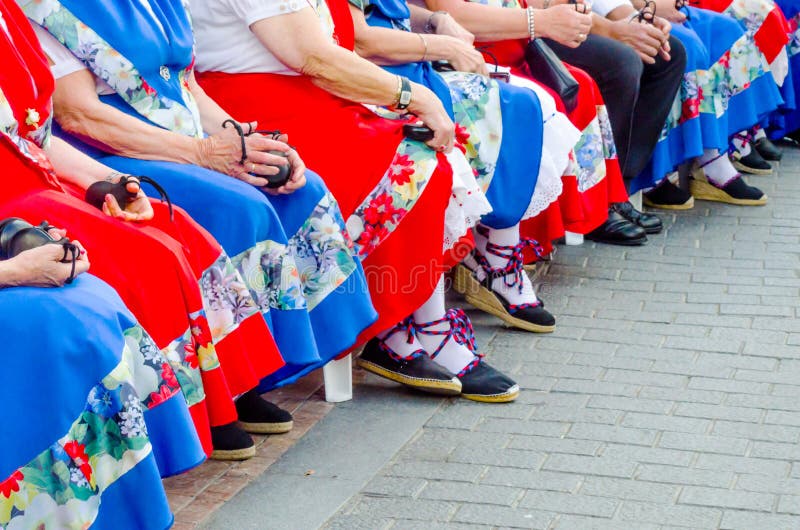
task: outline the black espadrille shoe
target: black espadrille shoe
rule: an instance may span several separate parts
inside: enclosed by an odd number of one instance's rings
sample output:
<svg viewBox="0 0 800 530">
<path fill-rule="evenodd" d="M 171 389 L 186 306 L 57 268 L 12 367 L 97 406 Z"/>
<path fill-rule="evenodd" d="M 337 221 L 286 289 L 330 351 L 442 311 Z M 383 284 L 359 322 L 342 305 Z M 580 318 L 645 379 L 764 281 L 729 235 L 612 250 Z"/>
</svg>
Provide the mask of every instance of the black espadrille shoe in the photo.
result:
<svg viewBox="0 0 800 530">
<path fill-rule="evenodd" d="M 293 417 L 289 412 L 262 398 L 256 390 L 251 390 L 241 396 L 235 403 L 239 419 L 240 426 L 247 432 L 257 434 L 282 434 L 290 431 L 293 426 Z"/>
</svg>

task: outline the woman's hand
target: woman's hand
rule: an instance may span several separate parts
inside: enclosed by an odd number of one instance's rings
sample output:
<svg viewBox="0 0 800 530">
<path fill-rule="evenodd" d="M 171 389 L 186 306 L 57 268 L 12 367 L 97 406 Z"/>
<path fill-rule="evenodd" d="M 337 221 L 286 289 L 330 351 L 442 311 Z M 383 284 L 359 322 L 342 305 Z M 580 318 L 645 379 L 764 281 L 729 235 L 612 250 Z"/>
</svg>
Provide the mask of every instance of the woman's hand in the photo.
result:
<svg viewBox="0 0 800 530">
<path fill-rule="evenodd" d="M 676 8 L 676 4 L 674 0 L 655 0 L 656 12 L 659 16 L 673 23 L 682 23 L 687 19 L 686 14 Z"/>
<path fill-rule="evenodd" d="M 570 4 L 563 4 L 535 12 L 535 26 L 537 30 L 537 36 L 553 39 L 563 45 L 572 48 L 576 48 L 585 41 L 592 28 L 592 17 L 591 10 L 587 7 L 585 13 L 576 10 L 576 5 Z"/>
<path fill-rule="evenodd" d="M 453 147 L 455 135 L 455 126 L 447 113 L 438 97 L 426 87 L 412 82 L 412 99 L 407 111 L 415 115 L 428 127 L 434 131 L 434 138 L 427 143 L 432 149 L 442 152 L 450 152 Z"/>
<path fill-rule="evenodd" d="M 476 50 L 471 43 L 467 43 L 454 37 L 443 35 L 432 35 L 427 37 L 429 50 L 432 55 L 446 57 L 451 66 L 457 71 L 475 73 L 483 75 L 488 75 L 485 61 L 482 54 Z"/>
<path fill-rule="evenodd" d="M 658 52 L 661 57 L 666 61 L 670 61 L 671 59 L 669 39 L 672 26 L 668 20 L 659 16 L 654 17 L 653 25 L 661 31 L 663 35 L 663 39 L 662 44 Z"/>
<path fill-rule="evenodd" d="M 53 244 L 47 244 L 23 252 L 13 258 L 0 263 L 0 285 L 8 287 L 17 286 L 52 287 L 59 287 L 64 285 L 72 273 L 72 262 L 62 263 L 61 261 L 64 257 L 64 246 Z M 73 241 L 81 250 L 75 262 L 75 276 L 88 271 L 90 265 L 87 254 L 79 242 Z M 56 231 L 60 235 L 66 233 L 62 231 Z"/>
<path fill-rule="evenodd" d="M 267 193 L 273 195 L 290 194 L 306 185 L 306 180 L 305 174 L 306 170 L 306 166 L 296 150 L 290 147 L 288 153 L 288 161 L 291 165 L 292 173 L 286 184 L 278 188 L 261 188 Z M 282 134 L 277 139 L 278 141 L 288 145 L 288 135 Z"/>
<path fill-rule="evenodd" d="M 435 35 L 444 35 L 453 37 L 468 45 L 472 46 L 475 40 L 475 36 L 458 23 L 454 18 L 447 13 L 443 12 L 431 13 L 431 23 L 435 29 Z"/>
<path fill-rule="evenodd" d="M 654 64 L 656 54 L 660 53 L 666 45 L 668 50 L 668 35 L 665 35 L 664 31 L 655 25 L 644 22 L 632 21 L 626 19 L 622 19 L 612 22 L 612 35 L 614 39 L 629 45 L 637 52 L 644 63 L 649 64 Z"/>
<path fill-rule="evenodd" d="M 128 182 L 126 188 L 131 193 L 136 193 L 136 198 L 122 207 L 113 195 L 109 194 L 105 195 L 102 211 L 107 215 L 124 221 L 133 222 L 140 222 L 152 220 L 154 213 L 149 198 L 147 197 L 136 179 L 136 182 Z M 119 182 L 123 175 L 120 175 L 115 182 Z M 129 176 L 129 179 L 134 179 L 137 177 Z"/>
</svg>

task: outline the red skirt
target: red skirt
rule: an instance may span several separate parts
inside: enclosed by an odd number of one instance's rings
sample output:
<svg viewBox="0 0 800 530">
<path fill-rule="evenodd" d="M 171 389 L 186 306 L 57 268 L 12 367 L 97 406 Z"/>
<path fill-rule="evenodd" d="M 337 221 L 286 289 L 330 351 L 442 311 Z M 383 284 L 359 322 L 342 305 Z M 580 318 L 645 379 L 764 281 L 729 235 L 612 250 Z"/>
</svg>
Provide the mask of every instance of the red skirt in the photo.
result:
<svg viewBox="0 0 800 530">
<path fill-rule="evenodd" d="M 602 224 L 607 219 L 609 204 L 627 201 L 628 197 L 617 158 L 613 156 L 605 159 L 605 178 L 581 192 L 576 175 L 565 175 L 563 192 L 556 205 L 550 207 L 559 209 L 562 223 L 558 223 L 553 211 L 547 210 L 535 218 L 522 223 L 524 235 L 538 239 L 547 248 L 554 234 L 558 234 L 560 227 L 568 231 L 585 234 Z M 559 110 L 565 113 L 576 128 L 583 132 L 598 118 L 598 110 L 605 107 L 599 88 L 591 77 L 583 70 L 566 65 L 580 85 L 576 108 L 567 113 L 562 101 L 553 91 L 537 82 L 544 89 L 553 96 Z M 514 74 L 526 77 L 536 82 L 530 74 L 524 59 L 524 42 L 510 40 L 480 44 L 496 57 L 499 64 L 511 67 Z"/>
<path fill-rule="evenodd" d="M 403 137 L 401 122 L 382 118 L 363 106 L 332 95 L 314 85 L 307 77 L 270 74 L 242 74 L 198 73 L 198 80 L 208 95 L 240 121 L 258 121 L 260 128 L 277 129 L 289 135 L 289 142 L 296 147 L 307 166 L 319 174 L 338 201 L 345 219 L 350 217 L 374 189 L 392 164 Z M 367 255 L 363 263 L 374 305 L 379 315 L 378 321 L 360 336 L 361 342 L 390 327 L 410 314 L 427 300 L 450 261 L 442 253 L 444 218 L 452 187 L 452 172 L 443 155 L 438 155 L 438 165 L 419 199 L 386 239 Z"/>
<path fill-rule="evenodd" d="M 224 425 L 237 419 L 233 397 L 254 387 L 259 380 L 281 368 L 283 362 L 262 315 L 258 312 L 242 321 L 237 329 L 215 344 L 205 316 L 199 280 L 205 270 L 215 263 L 222 253 L 221 247 L 180 209 L 174 210 L 174 222 L 170 220 L 166 205 L 154 201 L 155 218 L 147 223 L 128 223 L 111 218 L 60 186 L 49 173 L 18 153 L 7 138 L 0 140 L 0 159 L 7 175 L 14 175 L 4 181 L 0 217 L 21 217 L 36 225 L 46 219 L 51 225 L 65 228 L 70 238 L 81 242 L 87 249 L 91 264 L 91 272 L 113 287 L 174 366 L 190 406 L 190 410 L 205 451 L 211 454 L 210 425 Z"/>
</svg>

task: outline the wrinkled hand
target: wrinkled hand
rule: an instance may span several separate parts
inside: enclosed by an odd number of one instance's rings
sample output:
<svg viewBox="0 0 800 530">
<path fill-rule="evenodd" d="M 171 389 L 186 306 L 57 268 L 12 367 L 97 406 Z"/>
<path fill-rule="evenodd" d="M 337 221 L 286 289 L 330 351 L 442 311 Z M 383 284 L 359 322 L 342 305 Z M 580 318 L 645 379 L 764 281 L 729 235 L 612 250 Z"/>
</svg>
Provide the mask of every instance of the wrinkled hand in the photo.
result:
<svg viewBox="0 0 800 530">
<path fill-rule="evenodd" d="M 408 110 L 415 115 L 428 127 L 434 131 L 434 138 L 425 143 L 433 149 L 440 152 L 450 152 L 453 148 L 455 136 L 455 125 L 450 118 L 438 97 L 426 87 L 412 82 L 412 98 Z"/>
<path fill-rule="evenodd" d="M 456 71 L 475 73 L 483 75 L 488 75 L 487 67 L 483 55 L 474 48 L 472 44 L 468 44 L 453 37 L 441 35 L 437 35 L 428 37 L 436 48 L 444 49 L 448 55 L 447 60 Z"/>
<path fill-rule="evenodd" d="M 273 195 L 290 194 L 306 185 L 306 166 L 296 150 L 290 147 L 288 154 L 288 160 L 292 168 L 292 173 L 287 183 L 279 188 L 261 188 L 267 193 Z M 288 135 L 283 134 L 276 139 L 284 144 L 288 144 Z"/>
<path fill-rule="evenodd" d="M 675 0 L 655 0 L 656 9 L 656 13 L 667 20 L 674 23 L 682 23 L 687 19 L 686 14 L 676 8 L 675 4 Z"/>
<path fill-rule="evenodd" d="M 69 278 L 72 270 L 72 262 L 60 263 L 64 256 L 64 249 L 61 245 L 47 244 L 24 252 L 2 263 L 2 285 L 11 286 L 59 287 L 64 285 Z M 87 254 L 78 241 L 72 241 L 82 250 L 75 263 L 75 277 L 87 271 L 90 265 Z"/>
<path fill-rule="evenodd" d="M 662 32 L 664 37 L 661 48 L 659 50 L 659 54 L 664 60 L 669 61 L 671 60 L 671 48 L 669 43 L 669 39 L 672 27 L 671 23 L 666 19 L 657 15 L 652 24 Z"/>
<path fill-rule="evenodd" d="M 630 22 L 625 19 L 613 21 L 613 37 L 617 40 L 629 45 L 637 52 L 644 63 L 649 64 L 654 64 L 656 54 L 660 53 L 665 45 L 669 46 L 667 38 L 664 33 L 659 27 L 643 22 L 639 22 L 635 20 Z"/>
<path fill-rule="evenodd" d="M 438 13 L 433 15 L 433 23 L 435 27 L 435 35 L 444 35 L 453 37 L 468 45 L 473 45 L 475 40 L 475 36 L 456 21 L 453 17 L 446 13 Z"/>
<path fill-rule="evenodd" d="M 139 185 L 133 182 L 129 182 L 126 187 L 130 193 L 137 193 L 136 198 L 132 201 L 128 202 L 124 207 L 120 206 L 116 199 L 113 195 L 109 194 L 105 196 L 104 203 L 101 210 L 107 215 L 124 221 L 133 222 L 141 222 L 150 220 L 155 216 L 149 199 Z M 119 182 L 122 177 L 120 175 L 115 182 Z M 129 178 L 136 178 L 129 175 Z"/>
<path fill-rule="evenodd" d="M 553 6 L 543 11 L 535 11 L 535 24 L 538 36 L 546 37 L 556 41 L 565 46 L 576 49 L 587 37 L 591 31 L 592 23 L 592 17 L 591 10 L 587 7 L 586 13 L 582 13 L 576 10 L 574 5 L 568 4 Z"/>
</svg>

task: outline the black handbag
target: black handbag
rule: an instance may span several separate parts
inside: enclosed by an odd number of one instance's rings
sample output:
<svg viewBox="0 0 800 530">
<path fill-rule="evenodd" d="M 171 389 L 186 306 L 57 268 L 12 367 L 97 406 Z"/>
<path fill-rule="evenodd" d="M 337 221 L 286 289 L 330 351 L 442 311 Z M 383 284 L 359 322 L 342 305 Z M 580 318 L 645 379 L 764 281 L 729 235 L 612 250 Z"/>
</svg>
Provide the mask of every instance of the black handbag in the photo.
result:
<svg viewBox="0 0 800 530">
<path fill-rule="evenodd" d="M 535 39 L 528 43 L 525 52 L 525 59 L 528 65 L 532 77 L 557 93 L 569 113 L 576 107 L 579 88 L 579 84 L 552 49 L 542 39 Z"/>
</svg>

